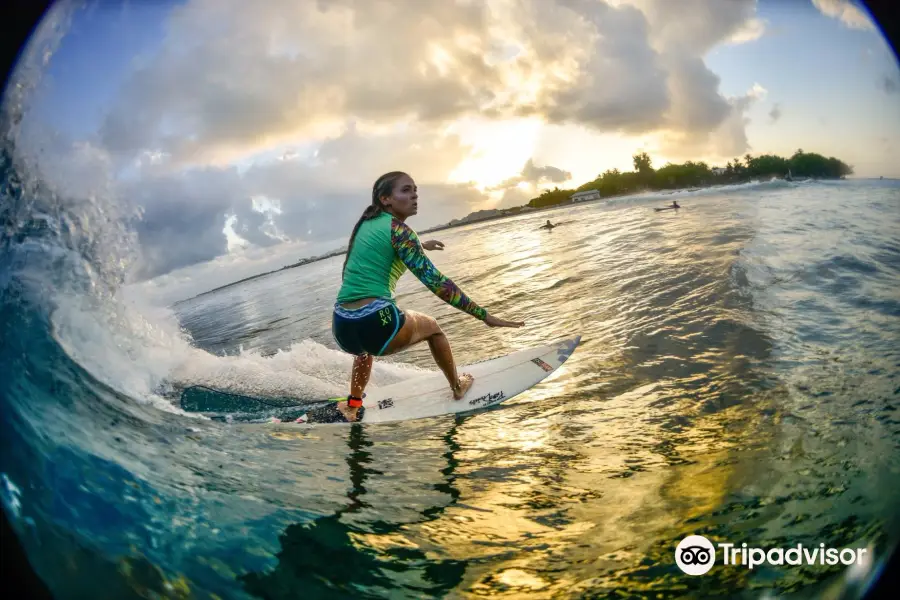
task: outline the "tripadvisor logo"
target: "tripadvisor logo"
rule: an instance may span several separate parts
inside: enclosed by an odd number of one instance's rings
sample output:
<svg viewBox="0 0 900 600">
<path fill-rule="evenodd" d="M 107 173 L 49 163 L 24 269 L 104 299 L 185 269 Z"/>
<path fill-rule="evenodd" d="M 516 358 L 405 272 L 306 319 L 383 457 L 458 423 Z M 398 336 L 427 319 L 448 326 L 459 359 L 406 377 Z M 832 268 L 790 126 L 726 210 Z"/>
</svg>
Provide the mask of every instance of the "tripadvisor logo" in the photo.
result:
<svg viewBox="0 0 900 600">
<path fill-rule="evenodd" d="M 697 535 L 690 535 L 685 538 L 677 545 L 675 553 L 676 564 L 686 574 L 695 576 L 707 573 L 711 568 L 715 562 L 715 549 L 710 541 L 705 537 Z"/>
<path fill-rule="evenodd" d="M 786 548 L 767 548 L 750 547 L 745 542 L 738 546 L 732 543 L 720 542 L 716 544 L 721 552 L 721 564 L 728 566 L 743 566 L 749 569 L 765 564 L 777 566 L 786 565 L 796 566 L 805 565 L 832 565 L 842 564 L 846 566 L 863 563 L 867 548 L 827 548 L 824 543 L 809 548 L 800 544 Z M 684 573 L 694 576 L 706 574 L 716 562 L 716 548 L 705 536 L 689 535 L 678 544 L 675 550 L 675 562 Z"/>
</svg>

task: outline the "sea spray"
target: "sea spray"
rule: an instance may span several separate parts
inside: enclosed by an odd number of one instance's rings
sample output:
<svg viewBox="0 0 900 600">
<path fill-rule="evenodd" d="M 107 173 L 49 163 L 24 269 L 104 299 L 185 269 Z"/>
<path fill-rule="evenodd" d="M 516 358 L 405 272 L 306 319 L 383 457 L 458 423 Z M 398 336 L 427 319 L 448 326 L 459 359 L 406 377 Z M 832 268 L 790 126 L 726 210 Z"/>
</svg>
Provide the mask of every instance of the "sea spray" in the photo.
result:
<svg viewBox="0 0 900 600">
<path fill-rule="evenodd" d="M 271 358 L 248 352 L 235 357 L 220 357 L 196 348 L 170 309 L 150 305 L 126 289 L 142 259 L 135 226 L 142 216 L 142 208 L 123 193 L 116 174 L 121 165 L 103 148 L 86 141 L 68 140 L 42 123 L 30 109 L 47 68 L 79 4 L 60 1 L 47 13 L 24 51 L 3 100 L 0 163 L 3 175 L 2 238 L 4 250 L 1 288 L 4 300 L 28 304 L 22 312 L 40 316 L 61 348 L 77 364 L 121 396 L 177 413 L 177 390 L 188 385 L 219 385 L 249 393 L 275 393 L 313 399 L 342 393 L 349 368 L 349 357 L 316 344 L 301 342 Z M 372 385 L 395 380 L 388 368 L 376 370 Z"/>
</svg>

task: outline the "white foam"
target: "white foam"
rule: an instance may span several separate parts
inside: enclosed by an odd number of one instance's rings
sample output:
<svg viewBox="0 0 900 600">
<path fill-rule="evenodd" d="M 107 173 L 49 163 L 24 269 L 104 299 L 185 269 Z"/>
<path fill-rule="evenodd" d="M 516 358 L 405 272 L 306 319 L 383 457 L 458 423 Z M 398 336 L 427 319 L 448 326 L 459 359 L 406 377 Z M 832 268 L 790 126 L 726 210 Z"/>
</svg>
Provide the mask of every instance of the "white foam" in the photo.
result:
<svg viewBox="0 0 900 600">
<path fill-rule="evenodd" d="M 287 397 L 315 400 L 347 394 L 353 356 L 328 348 L 310 339 L 291 344 L 290 350 L 280 350 L 273 355 L 263 356 L 257 351 L 243 351 L 237 356 L 217 356 L 199 351 L 171 372 L 171 382 L 177 386 L 202 385 L 225 391 L 263 397 Z M 368 387 L 375 388 L 432 372 L 410 365 L 375 361 Z"/>
<path fill-rule="evenodd" d="M 352 363 L 352 356 L 307 339 L 291 345 L 289 349 L 265 357 L 257 350 L 242 351 L 234 356 L 218 356 L 193 346 L 189 335 L 180 329 L 177 319 L 169 308 L 146 305 L 120 292 L 113 300 L 70 295 L 57 299 L 58 305 L 52 315 L 53 335 L 67 354 L 94 377 L 120 393 L 170 412 L 183 413 L 176 404 L 180 389 L 194 385 L 201 385 L 229 392 L 264 397 L 287 397 L 315 400 L 347 394 Z M 375 361 L 369 385 L 370 389 L 433 372 L 406 364 Z"/>
<path fill-rule="evenodd" d="M 154 391 L 165 379 L 168 373 L 193 351 L 188 336 L 180 331 L 175 317 L 164 309 L 145 307 L 126 301 L 120 296 L 114 299 L 69 294 L 56 298 L 56 308 L 51 315 L 53 337 L 70 357 L 99 381 L 123 394 L 166 410 L 175 409 L 170 402 L 157 396 Z"/>
</svg>

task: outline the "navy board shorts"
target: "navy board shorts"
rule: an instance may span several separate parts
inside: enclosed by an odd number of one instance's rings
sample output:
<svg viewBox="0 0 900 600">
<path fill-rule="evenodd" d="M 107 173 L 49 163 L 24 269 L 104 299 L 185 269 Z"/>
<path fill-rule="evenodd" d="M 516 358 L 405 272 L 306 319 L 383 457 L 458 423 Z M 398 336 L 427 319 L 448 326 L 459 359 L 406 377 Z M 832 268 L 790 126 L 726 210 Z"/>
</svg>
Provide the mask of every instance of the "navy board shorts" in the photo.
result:
<svg viewBox="0 0 900 600">
<path fill-rule="evenodd" d="M 333 336 L 339 347 L 345 352 L 355 355 L 369 354 L 381 355 L 405 323 L 405 314 L 397 308 L 395 304 L 383 299 L 378 299 L 362 307 L 355 309 L 348 309 L 335 304 L 333 313 L 332 330 Z"/>
</svg>

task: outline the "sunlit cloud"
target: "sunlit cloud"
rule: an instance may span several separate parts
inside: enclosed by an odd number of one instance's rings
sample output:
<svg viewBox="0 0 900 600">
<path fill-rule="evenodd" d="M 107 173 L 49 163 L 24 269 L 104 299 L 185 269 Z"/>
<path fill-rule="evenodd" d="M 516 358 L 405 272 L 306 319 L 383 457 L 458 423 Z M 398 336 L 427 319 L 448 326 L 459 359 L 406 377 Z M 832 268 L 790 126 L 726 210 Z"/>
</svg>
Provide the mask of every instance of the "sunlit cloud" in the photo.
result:
<svg viewBox="0 0 900 600">
<path fill-rule="evenodd" d="M 733 34 L 728 38 L 728 42 L 734 44 L 741 44 L 754 41 L 762 37 L 766 32 L 766 23 L 763 19 L 754 18 L 748 20 Z"/>
<path fill-rule="evenodd" d="M 814 6 L 824 14 L 830 17 L 838 19 L 843 23 L 849 27 L 859 29 L 875 29 L 874 24 L 864 8 L 852 0 L 812 0 Z"/>
<path fill-rule="evenodd" d="M 449 222 L 478 209 L 523 205 L 547 187 L 576 187 L 608 168 L 631 169 L 630 156 L 638 147 L 670 160 L 726 160 L 754 149 L 748 132 L 752 122 L 782 126 L 804 112 L 797 109 L 784 118 L 781 101 L 796 106 L 767 72 L 748 72 L 725 86 L 710 57 L 769 42 L 779 23 L 754 0 L 488 0 L 484 2 L 417 1 L 273 0 L 260 4 L 229 0 L 188 0 L 174 4 L 159 25 L 163 34 L 119 74 L 89 140 L 53 146 L 74 148 L 72 154 L 45 161 L 77 193 L 114 193 L 140 207 L 142 217 L 135 227 L 141 251 L 134 278 L 156 277 L 219 258 L 271 253 L 283 246 L 343 239 L 370 200 L 372 182 L 385 171 L 406 170 L 420 186 L 420 212 L 410 224 L 420 229 Z M 870 23 L 858 4 L 815 0 L 817 9 L 854 27 Z M 898 78 L 872 76 L 886 94 L 895 94 Z M 780 101 L 763 109 L 770 86 Z M 879 59 L 870 49 L 868 63 Z"/>
</svg>

